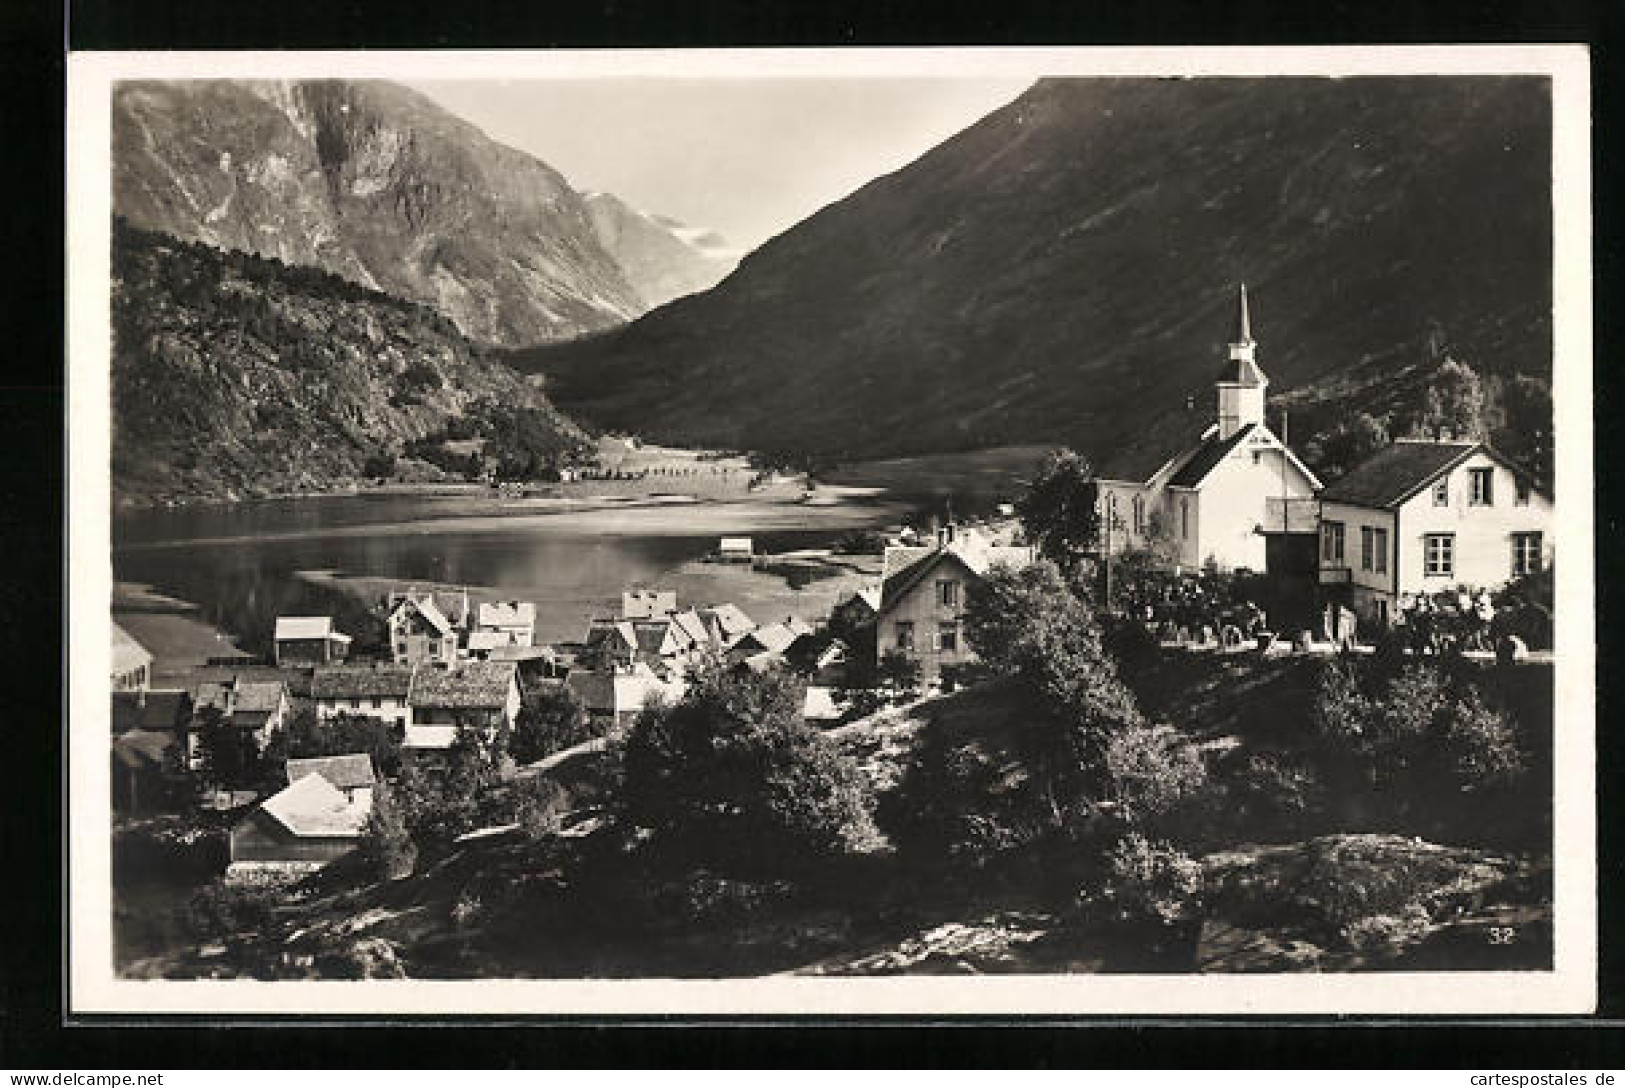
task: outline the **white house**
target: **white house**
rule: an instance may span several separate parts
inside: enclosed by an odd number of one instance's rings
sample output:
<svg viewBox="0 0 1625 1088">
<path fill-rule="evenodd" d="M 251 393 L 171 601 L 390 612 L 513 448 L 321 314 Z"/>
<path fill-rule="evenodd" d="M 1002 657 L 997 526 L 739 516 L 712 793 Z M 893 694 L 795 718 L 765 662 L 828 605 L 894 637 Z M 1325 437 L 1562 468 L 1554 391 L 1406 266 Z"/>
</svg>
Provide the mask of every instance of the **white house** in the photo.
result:
<svg viewBox="0 0 1625 1088">
<path fill-rule="evenodd" d="M 327 616 L 278 616 L 275 621 L 274 634 L 274 663 L 280 667 L 293 667 L 331 664 L 347 657 L 352 638 L 336 629 L 332 618 Z"/>
<path fill-rule="evenodd" d="M 514 600 L 479 604 L 470 646 L 474 635 L 489 636 L 481 640 L 486 651 L 497 645 L 533 646 L 536 615 L 535 603 Z"/>
<path fill-rule="evenodd" d="M 1320 582 L 1328 597 L 1351 606 L 1365 621 L 1386 626 L 1396 605 L 1408 595 L 1463 587 L 1491 588 L 1552 562 L 1552 503 L 1526 472 L 1483 443 L 1402 439 L 1357 466 L 1320 494 Z"/>
<path fill-rule="evenodd" d="M 1264 421 L 1264 409 L 1268 380 L 1256 361 L 1245 286 L 1239 292 L 1234 334 L 1217 381 L 1213 415 L 1199 416 L 1193 402 L 1184 420 L 1176 419 L 1151 429 L 1144 443 L 1130 443 L 1104 460 L 1097 470 L 1103 551 L 1154 549 L 1185 568 L 1212 562 L 1223 568 L 1263 571 L 1284 560 L 1280 549 L 1300 543 L 1307 559 L 1315 530 L 1315 495 L 1321 483 Z"/>
<path fill-rule="evenodd" d="M 390 595 L 388 625 L 392 660 L 398 664 L 434 663 L 448 665 L 456 662 L 459 648 L 459 622 L 451 616 L 433 594 L 398 593 Z"/>
<path fill-rule="evenodd" d="M 311 695 L 318 717 L 323 721 L 342 713 L 364 715 L 379 719 L 404 729 L 411 724 L 411 695 L 418 667 L 410 665 L 380 664 L 376 665 L 335 665 L 315 668 L 311 681 Z"/>
<path fill-rule="evenodd" d="M 135 691 L 148 689 L 150 683 L 153 655 L 116 623 L 111 626 L 111 648 L 110 671 L 111 686 L 113 691 Z"/>
</svg>

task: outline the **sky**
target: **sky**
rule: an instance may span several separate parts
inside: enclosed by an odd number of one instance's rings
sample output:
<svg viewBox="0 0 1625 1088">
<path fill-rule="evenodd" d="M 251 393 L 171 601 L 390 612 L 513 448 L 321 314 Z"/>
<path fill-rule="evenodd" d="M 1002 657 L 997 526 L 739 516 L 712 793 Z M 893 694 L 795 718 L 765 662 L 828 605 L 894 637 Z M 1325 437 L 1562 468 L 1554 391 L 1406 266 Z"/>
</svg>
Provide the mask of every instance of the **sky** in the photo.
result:
<svg viewBox="0 0 1625 1088">
<path fill-rule="evenodd" d="M 750 249 L 874 178 L 893 171 L 1022 93 L 1033 79 L 1001 76 L 980 78 L 817 78 L 733 79 L 588 78 L 516 81 L 410 81 L 410 85 L 503 143 L 533 155 L 562 173 L 576 189 L 609 191 L 643 211 L 667 215 L 721 232 L 733 246 Z"/>
</svg>

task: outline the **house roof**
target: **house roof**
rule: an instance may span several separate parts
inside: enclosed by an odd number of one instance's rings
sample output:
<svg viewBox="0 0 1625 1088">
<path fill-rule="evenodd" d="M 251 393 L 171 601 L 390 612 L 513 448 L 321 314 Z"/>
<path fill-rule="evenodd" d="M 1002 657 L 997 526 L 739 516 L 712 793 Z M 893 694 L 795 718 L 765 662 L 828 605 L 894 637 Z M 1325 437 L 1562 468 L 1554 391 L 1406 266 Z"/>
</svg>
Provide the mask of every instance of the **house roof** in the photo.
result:
<svg viewBox="0 0 1625 1088">
<path fill-rule="evenodd" d="M 1174 474 L 1168 481 L 1168 486 L 1183 487 L 1198 487 L 1210 472 L 1220 463 L 1255 430 L 1255 424 L 1248 424 L 1238 430 L 1227 439 L 1219 439 L 1216 434 L 1205 439 L 1196 451 Z"/>
<path fill-rule="evenodd" d="M 773 655 L 781 655 L 803 634 L 784 621 L 761 626 L 741 638 L 735 646 L 747 648 L 751 646 L 759 647 L 762 652 Z"/>
<path fill-rule="evenodd" d="M 492 646 L 489 652 L 491 661 L 518 662 L 552 659 L 555 655 L 553 648 L 545 646 L 526 646 L 504 644 Z"/>
<path fill-rule="evenodd" d="M 659 656 L 667 649 L 671 631 L 671 622 L 666 619 L 640 619 L 631 621 L 638 651 Z"/>
<path fill-rule="evenodd" d="M 511 627 L 516 626 L 530 628 L 534 627 L 536 615 L 536 607 L 534 603 L 526 601 L 508 601 L 504 602 L 483 603 L 478 606 L 477 625 L 481 627 Z"/>
<path fill-rule="evenodd" d="M 121 627 L 114 622 L 111 626 L 111 672 L 122 674 L 150 664 L 153 659 L 151 654 Z"/>
<path fill-rule="evenodd" d="M 302 837 L 357 837 L 363 832 L 370 812 L 370 801 L 359 798 L 353 802 L 321 774 L 307 774 L 263 802 L 259 809 L 281 824 L 294 835 Z"/>
<path fill-rule="evenodd" d="M 155 768 L 161 769 L 165 765 L 166 753 L 176 745 L 175 733 L 167 731 L 151 730 L 136 728 L 113 737 L 112 746 L 113 756 L 123 765 L 132 769 Z"/>
<path fill-rule="evenodd" d="M 432 596 L 409 597 L 402 600 L 395 611 L 411 607 L 443 637 L 451 636 L 454 631 L 453 624 L 441 609 Z"/>
<path fill-rule="evenodd" d="M 719 627 L 724 641 L 730 641 L 751 630 L 757 625 L 742 609 L 731 603 L 723 603 L 700 610 L 701 615 L 715 620 Z"/>
<path fill-rule="evenodd" d="M 671 624 L 692 644 L 703 644 L 711 641 L 711 633 L 698 613 L 691 609 L 683 612 L 673 613 L 671 617 Z"/>
<path fill-rule="evenodd" d="M 185 690 L 151 690 L 147 691 L 118 691 L 112 693 L 111 712 L 112 732 L 121 733 L 136 729 L 155 731 L 173 731 L 185 726 L 192 710 L 191 696 Z"/>
<path fill-rule="evenodd" d="M 410 696 L 411 706 L 450 709 L 497 709 L 506 706 L 516 673 L 516 667 L 512 662 L 468 661 L 449 669 L 423 669 L 418 671 Z"/>
<path fill-rule="evenodd" d="M 956 562 L 978 578 L 984 576 L 996 564 L 1023 566 L 1031 561 L 1033 552 L 1029 547 L 992 544 L 987 538 L 972 529 L 945 544 L 928 547 L 888 547 L 884 564 L 886 575 L 881 587 L 882 611 L 890 608 L 944 562 Z"/>
<path fill-rule="evenodd" d="M 376 782 L 371 756 L 365 753 L 330 756 L 303 758 L 289 758 L 286 762 L 286 772 L 290 785 L 307 775 L 318 774 L 339 789 L 370 787 Z"/>
<path fill-rule="evenodd" d="M 1468 458 L 1482 444 L 1466 442 L 1400 440 L 1371 456 L 1324 490 L 1320 496 L 1321 500 L 1378 508 L 1387 508 L 1399 505 L 1444 473 Z"/>
<path fill-rule="evenodd" d="M 273 713 L 286 697 L 286 685 L 280 681 L 245 681 L 239 680 L 236 685 L 236 696 L 235 711 L 239 713 Z"/>
<path fill-rule="evenodd" d="M 414 684 L 414 667 L 409 665 L 381 664 L 348 664 L 344 665 L 317 666 L 312 677 L 311 692 L 313 698 L 322 699 L 352 698 L 382 696 L 402 698 L 411 694 Z"/>
<path fill-rule="evenodd" d="M 682 687 L 680 683 L 664 681 L 645 665 L 640 663 L 630 671 L 572 671 L 565 681 L 566 686 L 574 692 L 588 710 L 603 713 L 623 713 L 642 709 L 650 695 L 657 694 L 675 698 L 681 695 Z"/>
<path fill-rule="evenodd" d="M 508 636 L 503 632 L 491 630 L 477 630 L 470 633 L 467 640 L 467 650 L 472 651 L 493 651 L 496 647 L 508 644 Z"/>
<path fill-rule="evenodd" d="M 275 623 L 275 636 L 276 641 L 293 640 L 326 639 L 334 634 L 332 618 L 327 616 L 278 616 Z"/>
<path fill-rule="evenodd" d="M 637 635 L 630 620 L 611 620 L 602 619 L 591 621 L 586 640 L 587 647 L 598 647 L 609 641 L 618 641 L 626 650 L 636 650 L 639 646 Z"/>
</svg>

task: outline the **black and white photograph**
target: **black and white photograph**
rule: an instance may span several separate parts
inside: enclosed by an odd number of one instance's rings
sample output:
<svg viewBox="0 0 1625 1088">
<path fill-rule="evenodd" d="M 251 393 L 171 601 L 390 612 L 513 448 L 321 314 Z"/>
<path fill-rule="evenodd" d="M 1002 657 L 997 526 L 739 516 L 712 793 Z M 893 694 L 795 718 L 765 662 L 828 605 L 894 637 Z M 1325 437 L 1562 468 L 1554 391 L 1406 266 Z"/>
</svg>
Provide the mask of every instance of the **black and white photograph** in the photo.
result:
<svg viewBox="0 0 1625 1088">
<path fill-rule="evenodd" d="M 1594 690 L 1587 59 L 1583 47 L 851 50 L 434 54 L 76 54 L 70 67 L 70 612 L 75 666 L 68 715 L 72 1007 L 85 1012 L 744 1013 L 1581 1012 L 1595 1007 Z"/>
</svg>

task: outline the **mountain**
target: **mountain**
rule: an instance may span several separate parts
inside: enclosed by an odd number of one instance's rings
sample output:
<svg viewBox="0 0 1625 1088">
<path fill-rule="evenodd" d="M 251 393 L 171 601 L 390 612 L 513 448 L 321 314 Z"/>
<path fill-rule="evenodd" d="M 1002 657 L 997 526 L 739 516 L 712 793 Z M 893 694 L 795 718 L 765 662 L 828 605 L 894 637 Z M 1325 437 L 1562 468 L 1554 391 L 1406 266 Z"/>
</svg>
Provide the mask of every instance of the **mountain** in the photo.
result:
<svg viewBox="0 0 1625 1088">
<path fill-rule="evenodd" d="M 1550 110 L 1548 82 L 1537 78 L 1048 79 L 900 170 L 831 205 L 751 253 L 722 284 L 603 335 L 515 354 L 515 366 L 544 373 L 555 402 L 590 421 L 663 440 L 855 459 L 1052 442 L 1101 456 L 1183 414 L 1189 397 L 1206 411 L 1229 333 L 1237 283 L 1248 284 L 1260 361 L 1276 392 L 1303 391 L 1306 411 L 1343 395 L 1337 413 L 1389 391 L 1450 353 L 1489 374 L 1550 374 Z"/>
<path fill-rule="evenodd" d="M 530 156 L 501 145 L 416 92 L 384 81 L 263 82 L 200 80 L 179 82 L 123 82 L 113 92 L 113 210 L 135 225 L 191 240 L 324 269 L 378 290 L 434 306 L 471 338 L 516 347 L 618 326 L 648 308 L 600 241 L 587 205 L 557 172 Z"/>
<path fill-rule="evenodd" d="M 586 443 L 583 434 L 529 383 L 431 309 L 359 286 L 334 274 L 189 242 L 116 222 L 112 238 L 112 315 L 113 493 L 120 504 L 137 505 L 161 499 L 230 498 L 323 489 L 398 470 L 420 478 L 441 478 L 441 467 L 461 468 L 442 443 L 454 434 L 467 445 L 481 445 L 487 461 L 523 458 L 529 463 L 567 458 Z"/>
<path fill-rule="evenodd" d="M 645 214 L 610 193 L 592 192 L 583 194 L 601 245 L 616 261 L 642 299 L 653 308 L 675 299 L 709 289 L 736 267 L 739 256 L 718 233 L 704 228 L 693 228 L 669 217 Z"/>
</svg>

